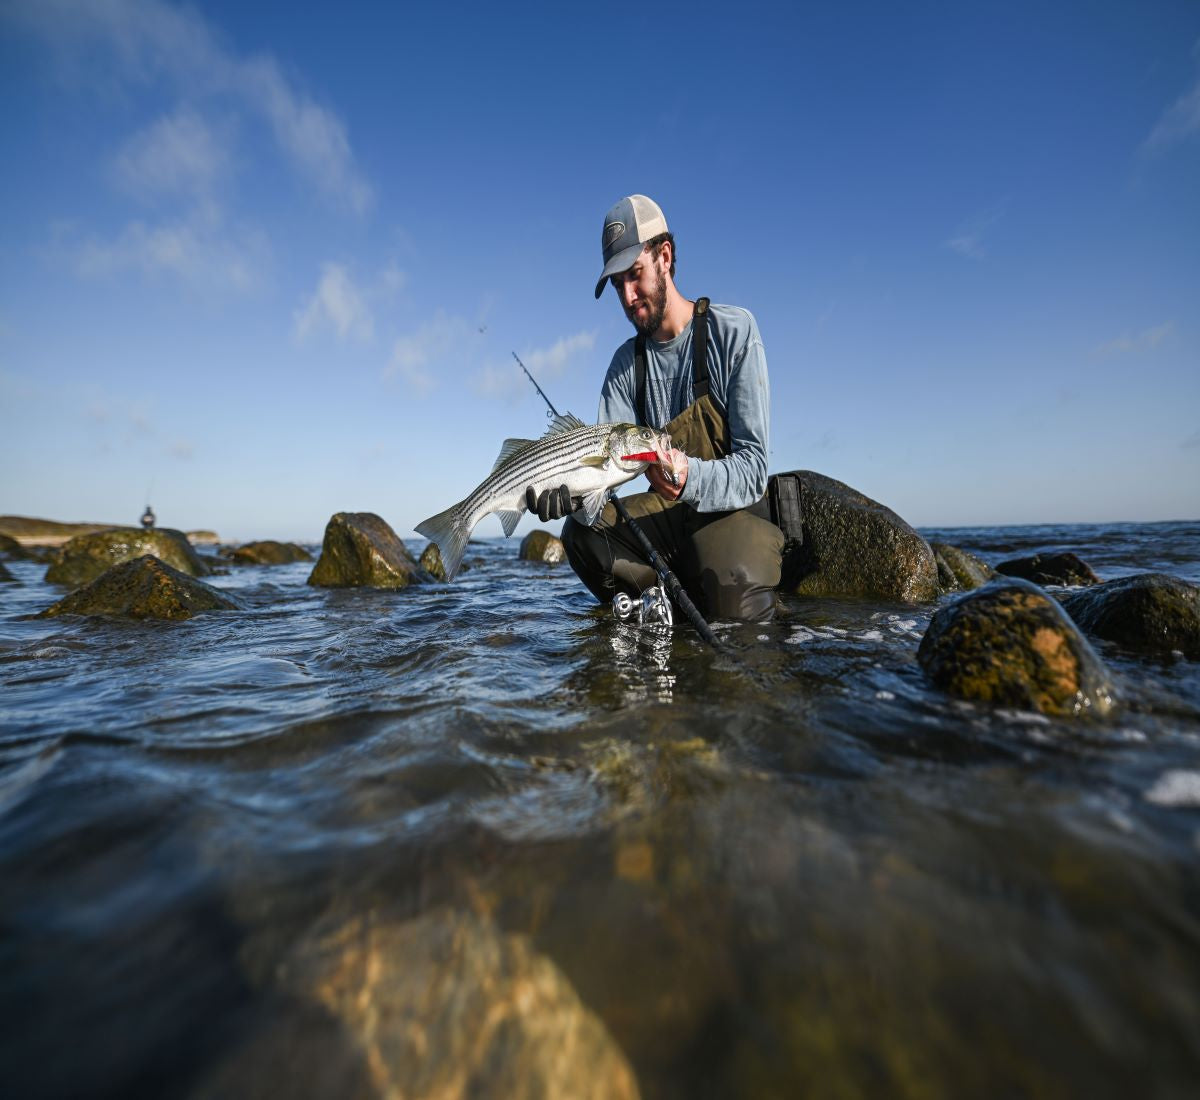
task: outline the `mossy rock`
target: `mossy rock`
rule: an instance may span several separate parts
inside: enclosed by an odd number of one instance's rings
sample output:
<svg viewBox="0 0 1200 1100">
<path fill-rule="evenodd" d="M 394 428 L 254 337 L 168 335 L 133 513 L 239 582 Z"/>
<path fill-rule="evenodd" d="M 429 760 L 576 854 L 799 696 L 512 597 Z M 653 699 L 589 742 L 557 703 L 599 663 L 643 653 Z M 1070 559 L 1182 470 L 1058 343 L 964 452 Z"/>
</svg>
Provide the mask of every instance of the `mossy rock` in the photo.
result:
<svg viewBox="0 0 1200 1100">
<path fill-rule="evenodd" d="M 0 557 L 15 560 L 26 560 L 34 557 L 12 536 L 0 533 Z"/>
<path fill-rule="evenodd" d="M 989 582 L 995 575 L 994 570 L 981 559 L 967 551 L 953 545 L 940 542 L 930 543 L 937 565 L 939 585 L 944 592 L 973 590 Z"/>
<path fill-rule="evenodd" d="M 286 564 L 312 560 L 312 555 L 302 547 L 294 543 L 269 540 L 262 540 L 248 543 L 222 551 L 222 556 L 233 563 L 241 565 L 269 565 Z"/>
<path fill-rule="evenodd" d="M 1130 650 L 1164 656 L 1177 650 L 1190 657 L 1200 657 L 1200 588 L 1181 579 L 1165 574 L 1147 573 L 1105 582 L 1083 591 L 1063 595 L 1060 602 L 1076 624 L 1087 633 L 1110 641 Z"/>
<path fill-rule="evenodd" d="M 555 564 L 563 563 L 567 558 L 563 542 L 556 536 L 540 529 L 532 531 L 524 537 L 520 545 L 519 560 Z"/>
<path fill-rule="evenodd" d="M 430 542 L 421 554 L 417 564 L 438 581 L 446 582 L 446 574 L 444 565 L 442 561 L 438 545 L 434 542 Z"/>
<path fill-rule="evenodd" d="M 237 604 L 213 587 L 165 564 L 157 557 L 148 554 L 114 566 L 85 586 L 73 592 L 41 613 L 38 617 L 53 617 L 65 614 L 118 616 L 136 619 L 185 620 L 200 612 L 215 610 L 237 610 Z"/>
<path fill-rule="evenodd" d="M 1107 669 L 1059 604 L 1030 581 L 998 579 L 939 610 L 934 616 L 918 649 L 918 660 L 930 680 L 943 691 L 963 699 L 1030 710 L 1053 716 L 1103 715 L 1113 706 L 1113 693 Z"/>
<path fill-rule="evenodd" d="M 938 596 L 938 573 L 934 555 L 927 542 L 907 523 L 888 508 L 839 481 L 811 471 L 795 471 L 800 480 L 803 541 L 787 548 L 780 590 L 806 597 L 860 598 L 907 603 L 930 602 Z"/>
<path fill-rule="evenodd" d="M 71 539 L 59 549 L 46 575 L 46 582 L 74 586 L 87 584 L 115 565 L 150 554 L 177 571 L 193 577 L 207 575 L 210 571 L 183 534 L 177 530 L 162 528 L 147 529 L 123 527 L 78 535 Z"/>
<path fill-rule="evenodd" d="M 1086 586 L 1099 583 L 1100 579 L 1090 567 L 1072 552 L 1040 553 L 1030 556 L 1012 559 L 999 563 L 995 568 L 996 573 L 1029 580 L 1039 585 Z"/>
<path fill-rule="evenodd" d="M 321 555 L 308 580 L 308 584 L 323 587 L 371 587 L 387 589 L 399 589 L 420 581 L 421 575 L 418 565 L 392 528 L 378 515 L 371 513 L 336 513 L 329 521 L 325 531 Z"/>
<path fill-rule="evenodd" d="M 640 1094 L 632 1068 L 600 1019 L 583 1003 L 563 972 L 524 935 L 503 932 L 487 919 L 449 909 L 438 909 L 407 921 L 391 921 L 375 913 L 358 914 L 341 923 L 331 922 L 312 939 L 303 940 L 274 973 L 291 1002 L 320 1008 L 327 1015 L 329 1032 L 349 1038 L 375 1085 L 370 1095 L 467 1100 L 478 1097 L 570 1097 L 582 1100 L 633 1100 Z M 256 1052 L 252 1045 L 201 1092 L 201 1096 L 244 1095 L 243 1074 L 255 1077 Z M 312 1057 L 305 1043 L 293 1043 L 292 1067 Z M 294 1067 L 286 1072 L 298 1089 L 283 1088 L 283 1094 L 308 1093 Z"/>
</svg>

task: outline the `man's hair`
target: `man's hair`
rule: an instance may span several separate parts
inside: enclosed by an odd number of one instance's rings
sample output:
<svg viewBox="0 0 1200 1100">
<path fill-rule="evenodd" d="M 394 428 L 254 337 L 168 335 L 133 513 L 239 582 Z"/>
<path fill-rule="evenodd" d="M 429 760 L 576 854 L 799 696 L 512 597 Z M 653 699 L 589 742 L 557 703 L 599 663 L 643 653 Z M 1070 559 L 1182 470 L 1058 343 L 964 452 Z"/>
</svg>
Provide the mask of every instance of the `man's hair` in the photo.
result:
<svg viewBox="0 0 1200 1100">
<path fill-rule="evenodd" d="M 674 280 L 677 254 L 674 234 L 670 231 L 657 235 L 646 242 L 644 250 L 652 252 L 656 258 L 661 252 L 663 244 L 669 242 L 672 250 L 672 258 L 669 273 Z"/>
</svg>

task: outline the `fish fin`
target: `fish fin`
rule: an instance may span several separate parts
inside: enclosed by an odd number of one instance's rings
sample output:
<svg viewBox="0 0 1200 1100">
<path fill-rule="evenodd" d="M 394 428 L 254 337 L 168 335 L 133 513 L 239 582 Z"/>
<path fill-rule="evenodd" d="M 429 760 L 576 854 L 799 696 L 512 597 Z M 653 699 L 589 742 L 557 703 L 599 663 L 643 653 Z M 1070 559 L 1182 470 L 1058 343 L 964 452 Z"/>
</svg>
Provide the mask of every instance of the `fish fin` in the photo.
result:
<svg viewBox="0 0 1200 1100">
<path fill-rule="evenodd" d="M 588 456 L 580 459 L 579 464 L 584 466 L 600 468 L 604 467 L 608 461 L 608 456 L 603 455 L 597 456 Z"/>
<path fill-rule="evenodd" d="M 560 434 L 586 426 L 580 419 L 570 412 L 566 412 L 553 417 L 549 429 L 544 433 L 543 437 Z"/>
<path fill-rule="evenodd" d="M 589 527 L 594 526 L 600 517 L 610 493 L 609 487 L 601 487 L 585 495 L 582 499 L 581 510 L 584 524 Z"/>
<path fill-rule="evenodd" d="M 420 534 L 437 544 L 447 580 L 452 580 L 458 571 L 470 536 L 470 529 L 461 519 L 459 510 L 461 505 L 456 504 L 450 508 L 423 521 L 414 529 Z"/>
<path fill-rule="evenodd" d="M 522 516 L 522 509 L 508 511 L 501 511 L 497 513 L 504 531 L 505 537 L 510 537 L 515 530 Z"/>
<path fill-rule="evenodd" d="M 493 467 L 492 473 L 508 461 L 517 451 L 531 444 L 533 441 L 525 439 L 515 438 L 508 438 L 503 443 L 499 455 Z"/>
</svg>

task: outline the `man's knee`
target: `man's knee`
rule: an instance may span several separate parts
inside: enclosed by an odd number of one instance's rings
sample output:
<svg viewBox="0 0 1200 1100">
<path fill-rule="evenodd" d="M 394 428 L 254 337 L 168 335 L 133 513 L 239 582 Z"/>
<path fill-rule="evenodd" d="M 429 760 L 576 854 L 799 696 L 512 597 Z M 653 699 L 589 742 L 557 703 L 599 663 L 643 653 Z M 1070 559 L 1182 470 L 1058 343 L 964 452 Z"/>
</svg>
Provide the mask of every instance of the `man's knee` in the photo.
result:
<svg viewBox="0 0 1200 1100">
<path fill-rule="evenodd" d="M 695 565 L 708 614 L 712 617 L 762 622 L 773 618 L 776 604 L 776 591 L 781 575 L 783 536 L 777 526 L 745 511 L 733 513 L 702 528 L 694 537 Z"/>
</svg>

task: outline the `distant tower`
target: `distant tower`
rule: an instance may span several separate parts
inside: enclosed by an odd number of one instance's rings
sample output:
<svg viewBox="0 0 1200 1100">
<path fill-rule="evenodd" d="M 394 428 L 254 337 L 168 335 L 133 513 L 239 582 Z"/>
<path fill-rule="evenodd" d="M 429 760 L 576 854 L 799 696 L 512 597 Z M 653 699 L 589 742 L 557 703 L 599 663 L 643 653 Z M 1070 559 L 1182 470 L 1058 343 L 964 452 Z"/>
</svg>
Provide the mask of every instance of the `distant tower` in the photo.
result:
<svg viewBox="0 0 1200 1100">
<path fill-rule="evenodd" d="M 148 504 L 141 518 L 141 524 L 145 529 L 150 529 L 155 526 L 156 518 L 154 512 Z"/>
</svg>

